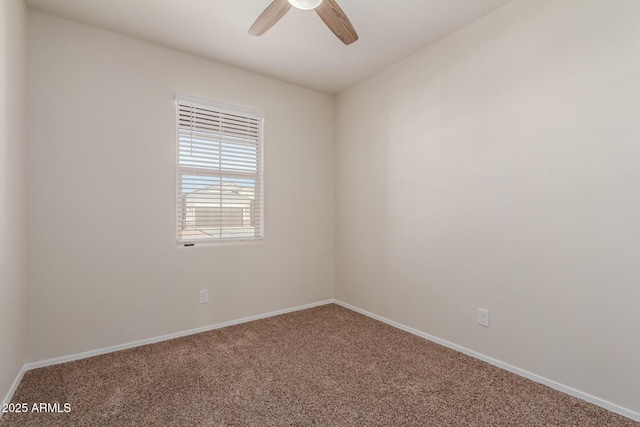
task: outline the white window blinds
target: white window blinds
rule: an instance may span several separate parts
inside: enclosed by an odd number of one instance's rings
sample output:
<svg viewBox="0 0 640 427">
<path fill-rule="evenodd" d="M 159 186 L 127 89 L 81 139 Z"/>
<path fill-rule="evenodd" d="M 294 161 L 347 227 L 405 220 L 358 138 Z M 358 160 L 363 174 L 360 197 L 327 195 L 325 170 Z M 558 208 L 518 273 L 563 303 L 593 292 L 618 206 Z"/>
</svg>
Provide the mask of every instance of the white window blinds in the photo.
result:
<svg viewBox="0 0 640 427">
<path fill-rule="evenodd" d="M 250 240 L 262 238 L 263 227 L 262 166 L 262 141 L 263 115 L 259 112 L 183 95 L 177 95 L 177 241 L 183 245 L 207 241 Z"/>
</svg>

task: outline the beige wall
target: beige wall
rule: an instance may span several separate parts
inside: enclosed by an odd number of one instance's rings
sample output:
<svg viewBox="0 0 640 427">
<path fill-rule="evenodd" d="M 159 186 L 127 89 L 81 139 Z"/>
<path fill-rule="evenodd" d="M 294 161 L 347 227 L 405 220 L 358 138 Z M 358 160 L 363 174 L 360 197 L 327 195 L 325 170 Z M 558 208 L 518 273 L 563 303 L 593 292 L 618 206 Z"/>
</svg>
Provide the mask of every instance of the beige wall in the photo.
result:
<svg viewBox="0 0 640 427">
<path fill-rule="evenodd" d="M 29 36 L 30 180 L 29 191 L 29 361 L 38 361 L 157 336 L 332 298 L 333 287 L 333 97 L 147 43 L 38 12 L 29 11 Z M 265 111 L 265 237 L 263 243 L 177 248 L 175 241 L 175 114 L 174 95 L 177 91 L 259 109 Z M 209 289 L 209 304 L 198 305 L 198 290 Z"/>
<path fill-rule="evenodd" d="M 26 202 L 24 196 L 27 190 L 26 179 L 26 117 L 24 100 L 26 60 L 26 9 L 22 0 L 1 0 L 0 5 L 0 403 L 4 400 L 24 362 L 26 323 L 26 223 L 25 216 Z"/>
<path fill-rule="evenodd" d="M 636 0 L 528 0 L 513 2 L 338 96 L 336 110 L 336 297 L 348 303 L 633 410 L 640 411 L 640 309 L 640 239 L 640 2 Z M 476 325 L 477 307 L 491 309 L 491 329 Z"/>
</svg>

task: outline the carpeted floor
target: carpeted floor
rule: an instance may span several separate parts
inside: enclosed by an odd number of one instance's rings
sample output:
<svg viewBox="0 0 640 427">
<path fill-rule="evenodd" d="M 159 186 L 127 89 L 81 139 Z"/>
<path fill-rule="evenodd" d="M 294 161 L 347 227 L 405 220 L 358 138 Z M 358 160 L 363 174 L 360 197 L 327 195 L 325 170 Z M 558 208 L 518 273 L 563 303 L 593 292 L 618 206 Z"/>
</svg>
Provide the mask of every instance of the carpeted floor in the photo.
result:
<svg viewBox="0 0 640 427">
<path fill-rule="evenodd" d="M 0 426 L 271 426 L 276 425 L 323 426 L 640 426 L 636 422 L 376 321 L 336 305 L 320 307 L 177 339 L 27 372 L 12 401 L 30 404 L 28 413 L 6 413 L 0 420 Z M 33 403 L 37 402 L 70 404 L 70 413 L 30 413 Z"/>
</svg>

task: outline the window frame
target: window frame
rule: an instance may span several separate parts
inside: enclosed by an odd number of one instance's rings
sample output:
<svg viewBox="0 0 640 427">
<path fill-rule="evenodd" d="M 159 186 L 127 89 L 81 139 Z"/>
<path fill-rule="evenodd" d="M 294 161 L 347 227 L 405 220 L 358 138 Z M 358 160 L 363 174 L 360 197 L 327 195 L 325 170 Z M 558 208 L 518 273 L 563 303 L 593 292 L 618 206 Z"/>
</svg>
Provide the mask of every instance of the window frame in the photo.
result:
<svg viewBox="0 0 640 427">
<path fill-rule="evenodd" d="M 213 245 L 226 243 L 259 242 L 264 240 L 264 125 L 265 117 L 263 111 L 182 93 L 176 92 L 175 96 L 176 132 L 175 138 L 176 150 L 176 184 L 174 196 L 175 208 L 175 219 L 176 242 L 178 247 L 202 245 Z M 235 115 L 257 121 L 258 136 L 256 140 L 256 172 L 226 171 L 221 170 L 213 171 L 201 167 L 180 165 L 180 111 L 181 105 L 189 104 L 193 106 L 210 110 L 220 114 L 226 114 Z M 258 203 L 259 213 L 249 215 L 251 220 L 259 223 L 254 228 L 254 236 L 227 237 L 189 238 L 182 235 L 187 219 L 186 203 L 178 199 L 184 198 L 183 185 L 183 177 L 186 173 L 196 171 L 200 173 L 196 176 L 209 177 L 213 180 L 219 179 L 221 193 L 223 189 L 223 183 L 225 179 L 254 179 L 254 203 Z M 224 227 L 220 225 L 220 233 L 222 236 Z"/>
</svg>

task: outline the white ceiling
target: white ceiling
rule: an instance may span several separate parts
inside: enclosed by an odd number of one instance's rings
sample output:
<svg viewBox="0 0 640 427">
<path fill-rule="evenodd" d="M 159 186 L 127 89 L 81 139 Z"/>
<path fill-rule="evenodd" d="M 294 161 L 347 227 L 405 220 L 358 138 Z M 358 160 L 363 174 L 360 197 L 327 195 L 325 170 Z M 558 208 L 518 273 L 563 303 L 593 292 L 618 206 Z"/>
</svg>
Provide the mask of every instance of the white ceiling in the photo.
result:
<svg viewBox="0 0 640 427">
<path fill-rule="evenodd" d="M 370 75 L 505 4 L 511 0 L 337 0 L 360 35 L 360 40 L 346 47 L 335 37 L 314 12 L 291 9 L 287 15 L 262 37 L 248 36 L 247 30 L 272 0 L 28 0 L 29 7 L 187 52 L 321 91 L 335 94 L 362 80 Z"/>
</svg>

